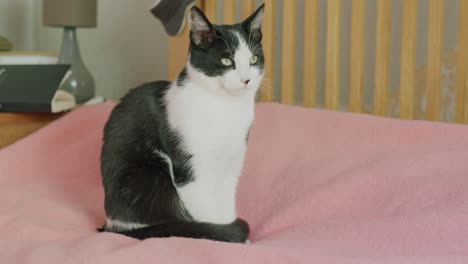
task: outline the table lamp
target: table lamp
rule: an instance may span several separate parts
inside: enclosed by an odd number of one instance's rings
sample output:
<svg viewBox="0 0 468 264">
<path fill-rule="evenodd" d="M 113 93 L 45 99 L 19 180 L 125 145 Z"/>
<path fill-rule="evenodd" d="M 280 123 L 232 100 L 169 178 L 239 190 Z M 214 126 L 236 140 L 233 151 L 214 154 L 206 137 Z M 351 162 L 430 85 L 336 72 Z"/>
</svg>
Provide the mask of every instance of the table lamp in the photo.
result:
<svg viewBox="0 0 468 264">
<path fill-rule="evenodd" d="M 86 102 L 94 96 L 95 84 L 92 76 L 81 59 L 78 43 L 76 29 L 78 27 L 83 27 L 92 28 L 97 26 L 97 0 L 43 0 L 43 24 L 46 26 L 63 27 L 64 29 L 61 51 L 58 62 L 60 64 L 71 64 L 70 72 L 66 76 L 60 88 L 73 94 L 77 103 L 80 104 Z"/>
</svg>

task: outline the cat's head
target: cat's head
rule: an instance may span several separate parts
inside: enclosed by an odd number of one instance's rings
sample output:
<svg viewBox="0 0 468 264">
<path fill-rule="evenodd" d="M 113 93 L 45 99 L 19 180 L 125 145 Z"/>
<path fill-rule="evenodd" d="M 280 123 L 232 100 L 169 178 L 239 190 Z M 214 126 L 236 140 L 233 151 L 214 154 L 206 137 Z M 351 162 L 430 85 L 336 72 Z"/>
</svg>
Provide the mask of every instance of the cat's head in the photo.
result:
<svg viewBox="0 0 468 264">
<path fill-rule="evenodd" d="M 264 5 L 262 5 L 249 17 L 241 23 L 233 25 L 213 25 L 198 7 L 192 7 L 189 17 L 190 39 L 190 55 L 188 66 L 190 72 L 191 78 L 196 78 L 203 82 L 210 89 L 216 89 L 233 96 L 240 96 L 246 94 L 255 94 L 260 86 L 264 73 L 264 57 L 261 43 L 262 37 L 261 27 L 264 13 Z"/>
</svg>

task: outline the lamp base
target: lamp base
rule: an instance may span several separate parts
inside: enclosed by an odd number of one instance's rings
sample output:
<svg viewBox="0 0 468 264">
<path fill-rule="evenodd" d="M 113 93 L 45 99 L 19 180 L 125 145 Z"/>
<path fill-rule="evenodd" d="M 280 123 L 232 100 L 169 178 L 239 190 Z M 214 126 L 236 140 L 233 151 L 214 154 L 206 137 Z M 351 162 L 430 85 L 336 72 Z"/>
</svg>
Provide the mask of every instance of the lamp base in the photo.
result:
<svg viewBox="0 0 468 264">
<path fill-rule="evenodd" d="M 61 51 L 58 62 L 60 64 L 70 64 L 71 67 L 60 87 L 61 90 L 67 91 L 73 94 L 77 103 L 81 104 L 94 97 L 95 91 L 95 84 L 92 76 L 81 59 L 77 38 L 76 29 L 75 27 L 65 27 L 64 31 Z"/>
</svg>

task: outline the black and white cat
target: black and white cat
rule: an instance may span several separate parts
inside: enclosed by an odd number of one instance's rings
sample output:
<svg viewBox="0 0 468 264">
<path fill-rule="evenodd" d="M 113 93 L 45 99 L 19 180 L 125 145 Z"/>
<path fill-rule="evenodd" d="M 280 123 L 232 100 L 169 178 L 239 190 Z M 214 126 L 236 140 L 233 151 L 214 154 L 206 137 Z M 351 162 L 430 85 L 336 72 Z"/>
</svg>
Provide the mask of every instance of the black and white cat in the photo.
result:
<svg viewBox="0 0 468 264">
<path fill-rule="evenodd" d="M 248 134 L 254 118 L 255 96 L 260 86 L 264 73 L 264 60 L 261 43 L 261 26 L 265 9 L 263 5 L 243 22 L 235 25 L 212 25 L 199 8 L 193 6 L 189 15 L 190 37 L 190 53 L 185 67 L 175 82 L 161 81 L 145 84 L 130 91 L 114 109 L 105 127 L 101 159 L 107 221 L 102 230 L 119 233 L 139 239 L 175 236 L 233 242 L 246 242 L 250 228 L 246 222 L 236 217 L 235 193 L 245 156 Z"/>
</svg>

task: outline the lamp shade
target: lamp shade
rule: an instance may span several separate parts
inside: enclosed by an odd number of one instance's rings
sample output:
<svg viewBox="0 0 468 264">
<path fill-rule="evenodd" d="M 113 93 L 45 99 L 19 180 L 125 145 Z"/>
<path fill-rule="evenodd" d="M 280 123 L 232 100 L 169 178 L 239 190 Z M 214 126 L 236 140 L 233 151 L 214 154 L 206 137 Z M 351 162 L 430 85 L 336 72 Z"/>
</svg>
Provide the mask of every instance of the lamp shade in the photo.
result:
<svg viewBox="0 0 468 264">
<path fill-rule="evenodd" d="M 96 27 L 97 23 L 97 0 L 43 0 L 43 24 L 47 26 L 68 27 Z"/>
</svg>

